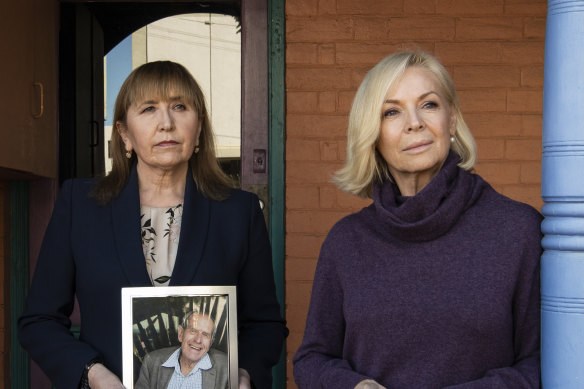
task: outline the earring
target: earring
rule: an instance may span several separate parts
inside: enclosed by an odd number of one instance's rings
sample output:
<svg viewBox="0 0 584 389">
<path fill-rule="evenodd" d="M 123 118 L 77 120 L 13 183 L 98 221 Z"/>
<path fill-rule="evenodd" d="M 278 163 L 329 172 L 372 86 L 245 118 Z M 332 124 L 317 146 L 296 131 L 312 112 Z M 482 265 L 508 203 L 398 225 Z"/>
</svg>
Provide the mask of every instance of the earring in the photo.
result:
<svg viewBox="0 0 584 389">
<path fill-rule="evenodd" d="M 195 146 L 194 151 L 195 155 L 196 154 L 200 151 L 200 147 L 199 146 Z"/>
<path fill-rule="evenodd" d="M 455 142 L 455 137 L 453 136 L 450 137 L 450 142 L 453 143 Z"/>
<path fill-rule="evenodd" d="M 127 159 L 131 159 L 132 155 L 132 150 L 128 150 L 125 154 L 125 155 Z"/>
</svg>

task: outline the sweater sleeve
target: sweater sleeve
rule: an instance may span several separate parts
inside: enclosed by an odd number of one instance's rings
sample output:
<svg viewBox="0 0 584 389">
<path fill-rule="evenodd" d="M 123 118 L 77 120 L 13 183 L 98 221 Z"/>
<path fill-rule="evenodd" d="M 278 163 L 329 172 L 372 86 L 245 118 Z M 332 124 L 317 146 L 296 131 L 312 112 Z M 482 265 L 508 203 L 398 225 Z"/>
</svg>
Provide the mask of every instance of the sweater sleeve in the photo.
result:
<svg viewBox="0 0 584 389">
<path fill-rule="evenodd" d="M 325 388 L 352 389 L 362 380 L 369 378 L 353 370 L 349 361 L 343 358 L 343 354 L 345 331 L 345 321 L 343 311 L 343 286 L 339 278 L 335 260 L 339 259 L 340 252 L 337 240 L 329 234 L 321 250 L 314 279 L 310 304 L 303 341 L 294 358 L 294 377 L 298 388 Z"/>
<path fill-rule="evenodd" d="M 535 221 L 527 220 L 524 226 L 531 226 L 523 232 L 523 256 L 520 260 L 519 273 L 513 298 L 514 346 L 515 358 L 512 366 L 488 370 L 483 377 L 477 380 L 446 387 L 450 389 L 497 389 L 501 388 L 524 389 L 540 388 L 540 259 L 542 254 L 540 225 L 541 217 L 538 213 L 534 212 Z"/>
<path fill-rule="evenodd" d="M 256 195 L 250 197 L 251 214 L 247 257 L 239 273 L 237 289 L 239 334 L 238 333 L 239 366 L 247 371 L 250 375 L 252 382 L 258 389 L 271 388 L 272 384 L 271 368 L 279 361 L 284 340 L 289 333 L 280 314 L 280 306 L 277 300 L 275 287 L 270 244 L 263 215 Z"/>
<path fill-rule="evenodd" d="M 70 331 L 71 322 L 69 318 L 74 306 L 75 280 L 75 266 L 71 248 L 70 236 L 71 228 L 71 204 L 73 200 L 72 181 L 66 181 L 58 198 L 49 224 L 47 228 L 24 311 L 18 322 L 19 339 L 21 344 L 49 377 L 54 385 L 61 388 L 73 388 L 78 386 L 86 363 L 94 358 L 99 357 L 98 352 L 86 343 L 75 339 Z"/>
</svg>

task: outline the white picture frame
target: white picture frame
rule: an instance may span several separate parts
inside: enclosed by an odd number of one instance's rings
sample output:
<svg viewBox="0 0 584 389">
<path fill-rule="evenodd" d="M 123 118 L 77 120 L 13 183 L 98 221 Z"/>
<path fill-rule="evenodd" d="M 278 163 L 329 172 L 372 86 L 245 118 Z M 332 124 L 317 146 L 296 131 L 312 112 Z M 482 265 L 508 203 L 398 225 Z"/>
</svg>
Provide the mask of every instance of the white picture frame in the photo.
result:
<svg viewBox="0 0 584 389">
<path fill-rule="evenodd" d="M 228 388 L 238 389 L 237 319 L 236 286 L 169 286 L 167 287 L 138 287 L 122 288 L 122 345 L 123 383 L 126 389 L 134 389 L 139 375 L 142 361 L 146 354 L 158 349 L 168 347 L 180 347 L 177 334 L 178 328 L 186 314 L 193 311 L 209 316 L 215 322 L 216 334 L 211 347 L 226 353 L 229 366 Z"/>
</svg>

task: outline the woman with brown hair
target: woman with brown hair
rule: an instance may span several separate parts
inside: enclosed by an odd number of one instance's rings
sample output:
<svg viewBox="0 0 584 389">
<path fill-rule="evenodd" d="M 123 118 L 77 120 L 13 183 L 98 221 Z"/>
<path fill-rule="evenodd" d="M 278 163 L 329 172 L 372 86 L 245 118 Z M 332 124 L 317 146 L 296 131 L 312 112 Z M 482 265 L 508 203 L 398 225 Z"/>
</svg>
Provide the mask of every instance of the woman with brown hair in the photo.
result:
<svg viewBox="0 0 584 389">
<path fill-rule="evenodd" d="M 278 361 L 282 344 L 287 332 L 276 297 L 271 260 L 271 251 L 262 211 L 255 195 L 232 188 L 229 178 L 222 172 L 215 156 L 212 131 L 202 91 L 190 73 L 181 65 L 166 61 L 146 63 L 133 71 L 125 81 L 116 100 L 112 138 L 113 170 L 104 179 L 74 179 L 64 183 L 45 236 L 25 310 L 19 321 L 19 336 L 21 343 L 58 388 L 90 387 L 95 389 L 121 387 L 122 360 L 121 327 L 121 287 L 137 286 L 196 285 L 237 285 L 240 388 L 271 388 L 271 367 Z M 75 295 L 78 299 L 81 318 L 80 338 L 74 339 L 69 330 Z"/>
</svg>

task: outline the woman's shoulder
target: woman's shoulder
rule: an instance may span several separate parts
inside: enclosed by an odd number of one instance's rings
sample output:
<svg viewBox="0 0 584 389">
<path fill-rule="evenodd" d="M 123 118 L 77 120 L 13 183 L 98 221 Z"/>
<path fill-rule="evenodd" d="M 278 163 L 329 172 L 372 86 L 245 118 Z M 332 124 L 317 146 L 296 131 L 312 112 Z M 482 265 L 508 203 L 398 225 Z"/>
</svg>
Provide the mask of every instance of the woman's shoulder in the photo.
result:
<svg viewBox="0 0 584 389">
<path fill-rule="evenodd" d="M 341 217 L 332 227 L 328 233 L 326 240 L 331 241 L 347 242 L 349 244 L 363 234 L 369 235 L 371 232 L 371 228 L 375 228 L 375 213 L 373 204 L 372 204 L 356 212 L 350 213 Z"/>
<path fill-rule="evenodd" d="M 239 205 L 247 205 L 253 202 L 260 202 L 259 197 L 254 193 L 240 189 L 234 188 L 229 191 L 228 197 L 227 195 L 225 199 L 219 200 L 210 200 L 218 204 L 222 204 L 226 206 L 231 206 L 236 204 Z"/>
<path fill-rule="evenodd" d="M 258 195 L 254 193 L 244 190 L 236 188 L 234 188 L 230 190 L 229 195 L 226 200 L 228 201 L 243 202 L 248 202 L 252 200 L 253 199 L 258 199 Z"/>
<path fill-rule="evenodd" d="M 69 186 L 76 189 L 78 191 L 90 191 L 93 186 L 100 181 L 100 178 L 71 178 L 64 181 L 62 187 Z"/>
<path fill-rule="evenodd" d="M 229 213 L 234 215 L 242 213 L 249 214 L 247 213 L 259 212 L 262 208 L 262 202 L 256 194 L 240 189 L 232 189 L 229 194 L 225 199 L 219 200 L 208 199 L 210 202 L 213 209 L 220 211 Z"/>
<path fill-rule="evenodd" d="M 511 198 L 498 192 L 487 183 L 480 200 L 477 204 L 488 213 L 490 218 L 506 220 L 518 225 L 521 224 L 527 227 L 531 227 L 539 229 L 543 216 L 536 208 L 531 205 Z"/>
<path fill-rule="evenodd" d="M 487 197 L 493 205 L 507 212 L 511 212 L 519 214 L 523 214 L 528 217 L 541 218 L 541 214 L 536 208 L 531 205 L 524 202 L 519 201 L 507 196 L 497 191 L 491 187 Z"/>
<path fill-rule="evenodd" d="M 60 191 L 60 195 L 61 197 L 65 196 L 69 197 L 73 200 L 89 200 L 91 197 L 91 193 L 93 188 L 100 179 L 94 178 L 72 178 L 64 181 L 61 186 Z"/>
</svg>

